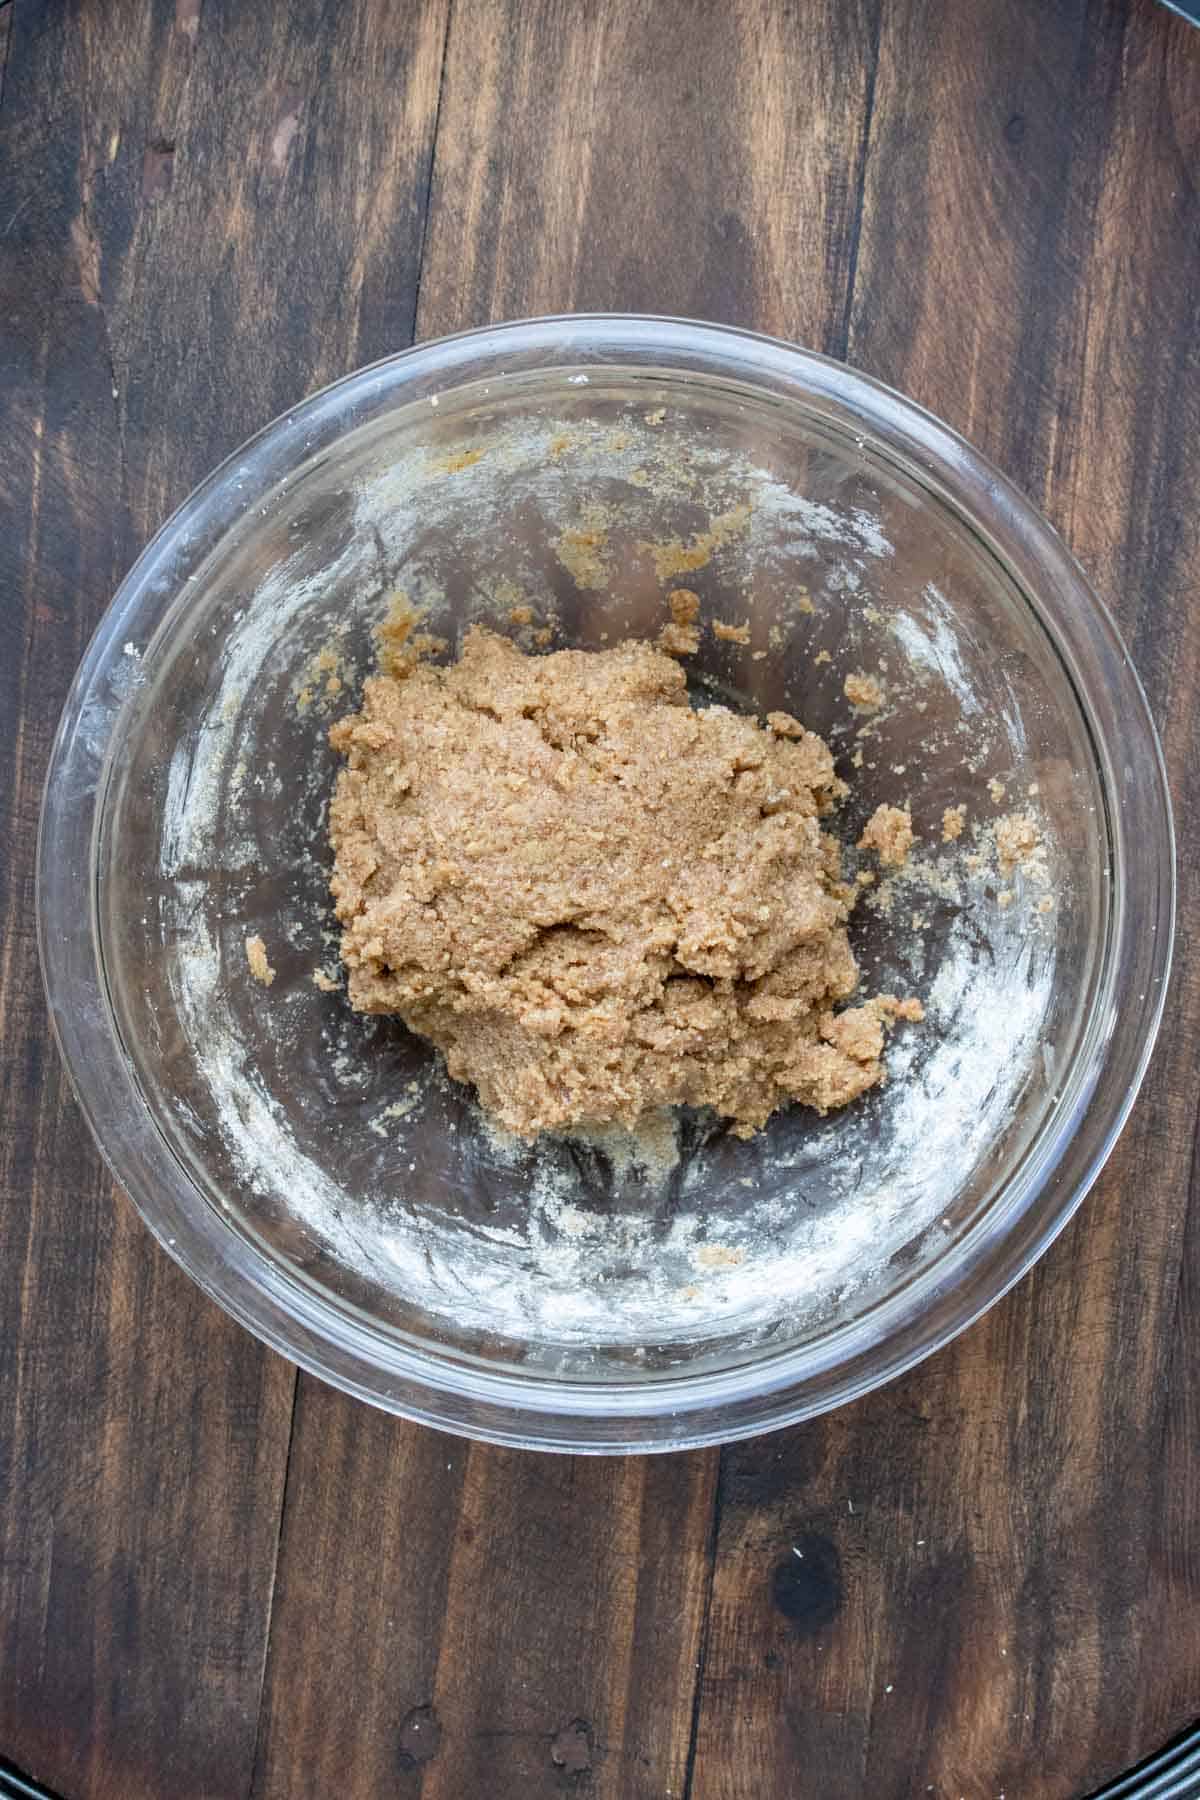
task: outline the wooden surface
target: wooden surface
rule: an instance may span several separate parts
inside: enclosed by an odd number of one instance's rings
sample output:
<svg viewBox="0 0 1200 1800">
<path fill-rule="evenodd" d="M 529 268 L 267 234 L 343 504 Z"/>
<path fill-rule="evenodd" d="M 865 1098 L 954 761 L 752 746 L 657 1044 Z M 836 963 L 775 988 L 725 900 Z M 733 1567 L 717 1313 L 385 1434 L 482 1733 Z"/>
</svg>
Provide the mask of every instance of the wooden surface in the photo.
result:
<svg viewBox="0 0 1200 1800">
<path fill-rule="evenodd" d="M 1183 844 L 1200 829 L 1193 715 L 1200 651 L 1200 36 L 1150 0 L 350 0 L 309 0 L 8 0 L 0 12 L 0 540 L 0 1752 L 71 1800 L 420 1796 L 420 1800 L 504 1800 L 575 1793 L 603 1800 L 982 1800 L 1082 1796 L 1200 1716 L 1200 1199 L 1193 1177 L 1200 1042 L 1199 875 L 1185 857 L 1181 943 L 1168 1025 L 1143 1098 L 1096 1194 L 1037 1271 L 970 1333 L 896 1385 L 820 1422 L 717 1453 L 628 1462 L 546 1459 L 472 1446 L 372 1413 L 294 1371 L 231 1323 L 161 1256 L 100 1167 L 48 1039 L 34 944 L 32 870 L 40 784 L 55 721 L 85 639 L 138 548 L 200 477 L 244 436 L 324 380 L 412 340 L 499 317 L 587 307 L 681 312 L 758 327 L 834 353 L 900 387 L 965 431 L 1047 510 L 1117 611 L 1164 733 Z"/>
</svg>

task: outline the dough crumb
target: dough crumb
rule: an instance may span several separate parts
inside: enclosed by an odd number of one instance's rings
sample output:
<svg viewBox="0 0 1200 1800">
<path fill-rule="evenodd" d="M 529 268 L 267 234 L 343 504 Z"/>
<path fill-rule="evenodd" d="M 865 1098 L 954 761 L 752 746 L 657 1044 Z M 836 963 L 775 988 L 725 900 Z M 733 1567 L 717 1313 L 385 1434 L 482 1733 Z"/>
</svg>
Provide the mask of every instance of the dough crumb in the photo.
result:
<svg viewBox="0 0 1200 1800">
<path fill-rule="evenodd" d="M 275 981 L 276 972 L 269 961 L 265 944 L 261 936 L 256 935 L 246 937 L 244 947 L 251 975 L 254 980 L 267 987 Z"/>
<path fill-rule="evenodd" d="M 533 622 L 534 615 L 531 606 L 522 604 L 511 607 L 508 614 L 509 622 L 518 626 L 526 626 Z"/>
<path fill-rule="evenodd" d="M 747 1138 L 792 1100 L 823 1112 L 846 1105 L 884 1079 L 883 1026 L 906 1014 L 869 1000 L 839 1013 L 860 983 L 846 928 L 858 889 L 842 879 L 840 844 L 823 828 L 844 790 L 825 742 L 784 713 L 763 724 L 720 707 L 692 710 L 681 666 L 648 643 L 528 656 L 508 639 L 476 626 L 467 633 L 458 662 L 368 679 L 361 710 L 332 726 L 329 739 L 345 759 L 330 810 L 334 893 L 351 1006 L 364 1013 L 394 1013 L 442 1050 L 451 1077 L 475 1085 L 485 1110 L 517 1138 L 614 1121 L 630 1127 L 666 1106 L 709 1106 Z M 699 601 L 687 589 L 672 595 L 675 629 L 694 628 Z"/>
<path fill-rule="evenodd" d="M 1019 867 L 1031 873 L 1042 841 L 1035 821 L 1027 814 L 1013 813 L 996 820 L 993 833 L 1000 867 L 1006 874 Z"/>
<path fill-rule="evenodd" d="M 828 651 L 822 649 L 813 657 L 814 665 L 820 665 L 830 663 L 832 659 Z"/>
<path fill-rule="evenodd" d="M 881 803 L 872 815 L 858 841 L 858 848 L 876 851 L 883 864 L 897 867 L 903 865 L 914 840 L 910 811 Z"/>
<path fill-rule="evenodd" d="M 924 1022 L 925 1012 L 922 1002 L 913 996 L 901 1000 L 891 995 L 882 995 L 875 1000 L 874 1005 L 887 1017 L 898 1020 L 917 1023 Z"/>
<path fill-rule="evenodd" d="M 644 415 L 645 424 L 652 426 L 660 425 L 664 420 L 666 415 L 666 411 L 665 407 L 661 407 L 648 411 Z"/>
<path fill-rule="evenodd" d="M 698 595 L 692 590 L 684 588 L 675 588 L 668 595 L 668 603 L 674 622 L 680 625 L 691 625 L 698 619 L 701 603 Z"/>
<path fill-rule="evenodd" d="M 700 631 L 697 622 L 701 603 L 698 595 L 690 589 L 676 587 L 666 596 L 672 617 L 671 623 L 664 627 L 659 638 L 659 647 L 669 655 L 684 656 L 695 654 L 700 646 Z"/>
<path fill-rule="evenodd" d="M 387 614 L 375 631 L 378 661 L 383 672 L 398 680 L 406 678 L 423 658 L 444 652 L 448 647 L 446 640 L 415 629 L 422 615 L 413 605 L 404 591 L 400 589 L 395 596 Z"/>
<path fill-rule="evenodd" d="M 942 818 L 942 840 L 946 843 L 952 842 L 960 838 L 965 827 L 966 813 L 965 803 L 943 809 Z"/>
<path fill-rule="evenodd" d="M 720 640 L 733 642 L 744 645 L 749 645 L 751 641 L 749 625 L 730 624 L 721 620 L 713 619 L 712 624 L 712 629 L 715 636 Z"/>
<path fill-rule="evenodd" d="M 852 673 L 846 676 L 843 686 L 844 695 L 854 706 L 866 710 L 877 710 L 883 703 L 884 695 L 882 686 L 876 678 L 868 675 Z"/>
<path fill-rule="evenodd" d="M 310 657 L 291 688 L 297 711 L 302 715 L 313 706 L 325 714 L 329 711 L 326 702 L 337 697 L 346 685 L 346 674 L 340 651 L 331 643 L 327 643 Z M 232 717 L 227 704 L 223 716 Z"/>
<path fill-rule="evenodd" d="M 994 803 L 998 805 L 1004 800 L 1006 793 L 1005 785 L 993 776 L 988 783 L 988 792 Z"/>
<path fill-rule="evenodd" d="M 815 606 L 807 589 L 801 587 L 798 591 L 795 603 L 798 611 L 806 616 L 815 614 Z"/>
<path fill-rule="evenodd" d="M 331 976 L 323 969 L 317 968 L 312 972 L 311 979 L 313 984 L 322 992 L 329 993 L 337 991 L 340 985 L 336 978 Z"/>
</svg>

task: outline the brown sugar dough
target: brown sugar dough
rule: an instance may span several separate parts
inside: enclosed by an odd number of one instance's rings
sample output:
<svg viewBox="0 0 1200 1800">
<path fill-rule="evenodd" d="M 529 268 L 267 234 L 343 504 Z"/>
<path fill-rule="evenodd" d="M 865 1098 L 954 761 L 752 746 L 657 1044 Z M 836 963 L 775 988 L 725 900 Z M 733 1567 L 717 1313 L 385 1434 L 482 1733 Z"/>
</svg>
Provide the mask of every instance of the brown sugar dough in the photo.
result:
<svg viewBox="0 0 1200 1800">
<path fill-rule="evenodd" d="M 660 633 L 659 647 L 671 655 L 683 656 L 695 654 L 699 647 L 700 633 L 697 621 L 700 609 L 699 597 L 691 590 L 677 587 L 668 594 L 668 602 L 672 616 L 671 621 Z"/>
<path fill-rule="evenodd" d="M 881 803 L 874 811 L 858 841 L 858 847 L 875 851 L 883 864 L 899 867 L 905 863 L 914 839 L 911 816 L 908 810 Z"/>
<path fill-rule="evenodd" d="M 743 645 L 749 645 L 751 641 L 751 633 L 748 625 L 744 624 L 729 623 L 715 618 L 712 622 L 712 629 L 715 637 L 719 640 L 737 643 Z"/>
<path fill-rule="evenodd" d="M 844 1105 L 883 1079 L 882 1025 L 900 1005 L 887 997 L 837 1014 L 859 980 L 845 930 L 855 891 L 841 882 L 840 847 L 822 823 L 844 791 L 825 743 L 783 713 L 764 726 L 719 706 L 692 710 L 682 669 L 662 650 L 634 641 L 610 650 L 527 656 L 505 639 L 478 628 L 468 632 L 459 662 L 368 680 L 361 711 L 332 727 L 331 742 L 347 758 L 331 807 L 332 877 L 352 1006 L 367 1013 L 394 1013 L 444 1051 L 450 1075 L 476 1086 L 485 1109 L 522 1137 L 590 1121 L 635 1122 L 667 1104 L 709 1105 L 747 1136 L 779 1106 L 795 1099 L 822 1112 Z M 691 595 L 679 597 L 675 624 L 688 630 Z"/>
<path fill-rule="evenodd" d="M 884 698 L 883 685 L 873 676 L 862 674 L 850 674 L 845 677 L 843 685 L 843 692 L 852 705 L 864 710 L 877 710 L 882 706 Z"/>
<path fill-rule="evenodd" d="M 248 965 L 253 979 L 262 985 L 268 987 L 275 981 L 276 971 L 270 963 L 264 940 L 257 934 L 245 938 L 244 947 Z"/>
<path fill-rule="evenodd" d="M 1040 834 L 1033 818 L 1029 814 L 1014 813 L 1001 818 L 995 822 L 994 836 L 1000 867 L 1006 874 L 1018 866 L 1031 872 L 1040 843 Z"/>
</svg>

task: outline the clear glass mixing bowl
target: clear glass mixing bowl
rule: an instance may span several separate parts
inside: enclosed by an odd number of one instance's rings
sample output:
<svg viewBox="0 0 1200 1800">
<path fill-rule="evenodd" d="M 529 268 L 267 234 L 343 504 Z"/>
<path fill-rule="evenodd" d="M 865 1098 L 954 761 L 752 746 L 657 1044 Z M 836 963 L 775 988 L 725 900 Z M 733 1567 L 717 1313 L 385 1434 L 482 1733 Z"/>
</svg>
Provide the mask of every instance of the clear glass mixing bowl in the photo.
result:
<svg viewBox="0 0 1200 1800">
<path fill-rule="evenodd" d="M 161 1243 L 218 1302 L 292 1360 L 379 1406 L 483 1438 L 584 1451 L 662 1449 L 726 1440 L 806 1417 L 881 1383 L 949 1339 L 1013 1284 L 1060 1230 L 1098 1172 L 1134 1099 L 1161 1012 L 1174 914 L 1172 828 L 1160 754 L 1140 686 L 1112 623 L 1056 536 L 1003 479 L 947 428 L 884 388 L 814 355 L 740 332 L 670 320 L 600 316 L 534 320 L 424 345 L 346 378 L 269 427 L 213 475 L 160 532 L 120 588 L 84 658 L 52 752 L 38 860 L 42 952 L 54 1025 L 81 1102 L 112 1169 Z M 372 666 L 373 631 L 401 588 L 452 644 L 471 620 L 580 647 L 658 631 L 680 566 L 712 617 L 749 626 L 746 644 L 706 637 L 692 673 L 696 702 L 790 709 L 830 739 L 854 788 L 839 830 L 851 842 L 878 801 L 911 803 L 917 866 L 860 905 L 851 931 L 868 992 L 917 993 L 928 1021 L 894 1038 L 887 1084 L 838 1116 L 788 1110 L 747 1143 L 702 1115 L 660 1120 L 634 1140 L 604 1133 L 528 1146 L 504 1141 L 399 1022 L 353 1016 L 336 981 L 324 814 L 336 763 L 325 736 Z M 1015 812 L 1033 819 L 1041 848 L 1027 869 L 997 862 L 994 823 Z M 884 682 L 882 711 L 854 712 L 842 681 L 860 671 Z M 269 988 L 249 980 L 245 941 L 258 933 L 277 974 Z M 943 809 L 966 806 L 964 837 L 942 843 Z"/>
</svg>

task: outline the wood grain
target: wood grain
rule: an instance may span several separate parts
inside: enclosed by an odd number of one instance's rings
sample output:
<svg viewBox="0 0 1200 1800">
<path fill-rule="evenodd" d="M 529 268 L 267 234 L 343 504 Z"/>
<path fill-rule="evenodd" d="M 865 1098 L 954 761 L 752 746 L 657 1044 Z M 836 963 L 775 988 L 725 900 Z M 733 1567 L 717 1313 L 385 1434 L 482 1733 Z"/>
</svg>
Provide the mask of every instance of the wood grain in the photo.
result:
<svg viewBox="0 0 1200 1800">
<path fill-rule="evenodd" d="M 34 944 L 32 874 L 39 787 L 57 712 L 83 644 L 132 551 L 120 478 L 110 350 L 84 214 L 90 165 L 82 141 L 85 36 L 43 29 L 16 12 L 4 104 L 0 376 L 8 451 L 0 467 L 0 595 L 4 596 L 0 666 L 0 835 L 6 857 L 0 930 L 0 1009 L 4 1041 L 0 1139 L 0 1381 L 5 1423 L 0 1440 L 0 1743 L 28 1768 L 72 1793 L 106 1796 L 155 1794 L 166 1770 L 181 1794 L 215 1790 L 225 1768 L 248 1767 L 265 1643 L 263 1608 L 273 1566 L 291 1378 L 202 1301 L 115 1199 L 70 1098 L 47 1032 Z M 64 119 L 49 110 L 66 95 L 74 101 Z"/>
<path fill-rule="evenodd" d="M 581 7 L 564 0 L 463 0 L 455 7 L 447 55 L 418 325 L 422 337 L 499 318 L 560 310 L 637 310 L 716 319 L 791 334 L 818 348 L 842 348 L 877 15 L 875 0 L 821 0 L 798 6 L 763 0 L 611 0 Z"/>
<path fill-rule="evenodd" d="M 280 1797 L 328 1789 L 350 1794 L 420 1793 L 424 1800 L 457 1800 L 460 1795 L 554 1795 L 586 1783 L 586 1791 L 656 1800 L 682 1794 L 690 1712 L 681 1699 L 697 1660 L 706 1578 L 713 1459 L 595 1460 L 537 1456 L 464 1443 L 367 1413 L 312 1381 L 303 1381 L 293 1446 L 256 1796 Z"/>
<path fill-rule="evenodd" d="M 1185 1240 L 1196 1115 L 1200 996 L 1191 940 L 1200 895 L 1184 869 L 1184 936 L 1168 1029 L 1143 1100 L 1098 1191 L 1043 1265 L 971 1333 L 901 1383 L 822 1423 L 727 1454 L 694 1795 L 701 1800 L 753 1791 L 839 1799 L 864 1793 L 1054 1797 L 1090 1791 L 1194 1719 L 1200 1699 L 1200 1543 L 1187 1458 L 1194 1453 L 1196 1362 L 1179 1326 L 1194 1321 L 1198 1246 Z M 980 6 L 889 10 L 880 42 L 849 356 L 948 418 L 1007 468 L 1066 533 L 1129 632 L 1164 734 L 1184 842 L 1200 821 L 1189 708 L 1199 669 L 1187 598 L 1200 574 L 1196 473 L 1180 450 L 1197 428 L 1195 271 L 1200 41 L 1158 7 Z"/>
<path fill-rule="evenodd" d="M 49 1044 L 33 939 L 32 859 L 41 779 L 57 714 L 87 635 L 137 548 L 207 470 L 279 409 L 343 368 L 410 339 L 445 18 L 432 6 L 378 34 L 376 7 L 342 6 L 334 33 L 320 8 L 128 3 L 64 10 L 14 6 L 0 158 L 0 409 L 8 448 L 0 466 L 0 831 L 9 856 L 0 944 L 0 1018 L 4 1021 L 0 1137 L 0 1408 L 0 1749 L 67 1795 L 111 1800 L 248 1794 L 252 1775 L 295 1374 L 226 1319 L 161 1255 L 104 1176 Z M 388 102 L 362 118 L 362 82 Z"/>
<path fill-rule="evenodd" d="M 1200 655 L 1188 605 L 1200 571 L 1197 500 L 1200 38 L 1149 0 L 411 0 L 237 7 L 232 0 L 83 0 L 72 12 L 9 0 L 0 21 L 0 365 L 0 1024 L 0 1749 L 73 1800 L 396 1793 L 436 1800 L 587 1794 L 598 1800 L 783 1800 L 1079 1794 L 1151 1750 L 1199 1712 L 1200 1207 L 1190 1207 L 1200 1053 L 1199 876 L 1183 865 L 1183 940 L 1168 1032 L 1143 1100 L 1096 1195 L 1035 1275 L 960 1342 L 888 1390 L 826 1420 L 725 1452 L 623 1463 L 533 1457 L 464 1444 L 367 1411 L 259 1350 L 161 1256 L 102 1173 L 48 1043 L 33 940 L 32 866 L 39 785 L 56 716 L 87 634 L 138 547 L 191 486 L 245 435 L 330 376 L 421 337 L 519 313 L 595 306 L 689 313 L 787 334 L 879 373 L 965 430 L 1050 512 L 1120 615 L 1163 729 L 1184 839 L 1200 827 L 1190 711 Z"/>
</svg>

